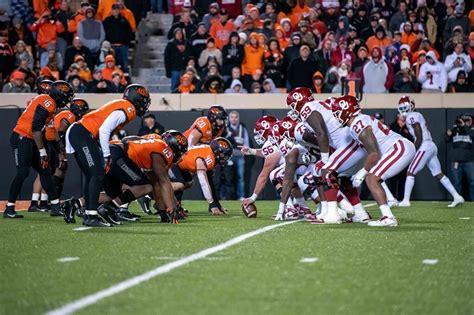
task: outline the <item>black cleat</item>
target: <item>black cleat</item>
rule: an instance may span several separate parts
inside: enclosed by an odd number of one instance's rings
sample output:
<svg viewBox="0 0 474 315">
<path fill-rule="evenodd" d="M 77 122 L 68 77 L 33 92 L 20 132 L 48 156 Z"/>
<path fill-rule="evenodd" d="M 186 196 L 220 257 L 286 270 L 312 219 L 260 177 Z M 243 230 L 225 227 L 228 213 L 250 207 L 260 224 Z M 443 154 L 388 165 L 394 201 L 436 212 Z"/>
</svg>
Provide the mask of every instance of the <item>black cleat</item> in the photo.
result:
<svg viewBox="0 0 474 315">
<path fill-rule="evenodd" d="M 110 204 L 107 203 L 100 205 L 97 211 L 98 211 L 99 216 L 109 223 L 115 225 L 119 225 L 121 224 L 120 220 L 117 216 L 116 214 L 115 207 Z"/>
<path fill-rule="evenodd" d="M 14 206 L 7 206 L 3 214 L 3 217 L 8 219 L 12 219 L 23 218 L 24 216 L 20 214 L 18 214 L 15 210 Z"/>
<path fill-rule="evenodd" d="M 60 216 L 64 216 L 64 212 L 63 214 L 60 203 L 51 205 L 51 209 L 50 216 L 55 217 Z"/>
<path fill-rule="evenodd" d="M 139 204 L 144 213 L 148 215 L 152 215 L 152 213 L 150 205 L 152 198 L 147 195 L 143 197 L 137 199 L 137 201 Z"/>
<path fill-rule="evenodd" d="M 171 221 L 170 215 L 164 210 L 160 210 L 155 214 L 159 215 L 162 223 L 170 223 Z"/>
<path fill-rule="evenodd" d="M 74 215 L 76 210 L 75 209 L 72 203 L 73 198 L 64 201 L 61 205 L 61 210 L 63 213 L 64 217 L 64 221 L 68 224 L 72 223 L 76 223 L 76 221 Z"/>
<path fill-rule="evenodd" d="M 38 206 L 39 205 L 30 205 L 27 211 L 30 212 L 44 212 L 42 208 L 41 210 Z"/>
<path fill-rule="evenodd" d="M 109 227 L 113 226 L 109 223 L 104 221 L 96 215 L 88 215 L 86 221 L 85 219 L 83 223 L 85 226 L 92 227 Z"/>
<path fill-rule="evenodd" d="M 116 214 L 117 218 L 121 221 L 128 221 L 135 222 L 140 220 L 127 210 L 123 210 L 123 207 L 121 210 L 116 212 Z"/>
</svg>

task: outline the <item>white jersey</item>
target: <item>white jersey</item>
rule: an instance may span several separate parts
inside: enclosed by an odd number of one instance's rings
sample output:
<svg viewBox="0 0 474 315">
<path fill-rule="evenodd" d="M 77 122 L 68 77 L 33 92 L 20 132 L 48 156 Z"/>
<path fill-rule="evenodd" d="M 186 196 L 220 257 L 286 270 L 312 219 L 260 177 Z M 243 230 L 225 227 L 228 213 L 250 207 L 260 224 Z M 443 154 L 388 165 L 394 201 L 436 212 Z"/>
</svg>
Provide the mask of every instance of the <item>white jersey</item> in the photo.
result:
<svg viewBox="0 0 474 315">
<path fill-rule="evenodd" d="M 272 143 L 270 140 L 267 140 L 263 145 L 261 149 L 261 151 L 263 155 L 264 158 L 266 158 L 270 155 L 276 152 L 280 152 L 279 151 L 278 147 L 273 144 Z"/>
<path fill-rule="evenodd" d="M 427 127 L 426 121 L 421 113 L 417 112 L 410 112 L 406 117 L 405 119 L 406 125 L 410 134 L 411 134 L 413 138 L 416 138 L 415 133 L 414 127 L 412 126 L 416 123 L 419 123 L 422 132 L 423 142 L 426 141 L 432 141 L 432 138 L 430 133 Z"/>
<path fill-rule="evenodd" d="M 313 101 L 305 104 L 302 108 L 300 112 L 300 116 L 303 122 L 306 122 L 306 119 L 310 116 L 312 112 L 316 111 L 320 113 L 325 123 L 328 133 L 330 144 L 333 148 L 344 146 L 352 141 L 348 128 L 344 127 L 341 127 L 340 123 L 334 118 L 332 111 L 330 107 L 324 103 L 319 101 Z M 306 127 L 311 127 L 306 123 Z"/>
<path fill-rule="evenodd" d="M 395 142 L 403 137 L 392 131 L 378 120 L 367 115 L 363 114 L 359 114 L 353 121 L 350 126 L 350 133 L 353 139 L 354 139 L 360 143 L 363 144 L 360 140 L 359 137 L 363 130 L 370 126 L 377 141 L 377 142 L 382 155 L 392 149 Z"/>
<path fill-rule="evenodd" d="M 286 158 L 286 157 L 289 153 L 295 149 L 298 149 L 299 153 L 298 157 L 297 164 L 304 164 L 302 156 L 307 153 L 308 153 L 308 151 L 305 147 L 300 144 L 296 144 L 292 142 L 293 141 L 287 139 L 283 139 L 279 144 L 279 149 L 283 157 Z"/>
<path fill-rule="evenodd" d="M 310 154 L 318 159 L 320 158 L 320 151 L 319 146 L 308 142 L 303 139 L 303 136 L 306 131 L 314 133 L 314 131 L 308 126 L 303 122 L 301 122 L 296 125 L 294 133 L 295 135 L 295 139 L 297 143 L 305 147 L 305 148 Z"/>
</svg>

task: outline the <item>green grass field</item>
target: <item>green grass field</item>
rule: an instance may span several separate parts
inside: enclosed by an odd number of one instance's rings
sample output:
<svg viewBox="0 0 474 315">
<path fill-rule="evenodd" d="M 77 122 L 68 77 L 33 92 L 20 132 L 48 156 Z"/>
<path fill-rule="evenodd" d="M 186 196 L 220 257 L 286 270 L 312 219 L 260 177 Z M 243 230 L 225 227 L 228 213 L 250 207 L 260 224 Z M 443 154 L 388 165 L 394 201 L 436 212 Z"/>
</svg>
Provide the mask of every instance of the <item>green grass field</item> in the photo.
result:
<svg viewBox="0 0 474 315">
<path fill-rule="evenodd" d="M 467 203 L 455 209 L 447 209 L 447 202 L 414 202 L 410 209 L 394 209 L 401 225 L 396 228 L 370 228 L 364 225 L 350 224 L 318 226 L 303 222 L 282 226 L 244 241 L 200 260 L 195 261 L 84 308 L 77 314 L 474 314 L 474 286 L 473 277 L 474 255 L 473 220 L 474 204 Z M 277 202 L 258 202 L 259 217 L 255 220 L 243 217 L 238 202 L 224 202 L 231 212 L 226 217 L 209 217 L 203 202 L 186 202 L 185 206 L 191 210 L 191 216 L 177 227 L 159 223 L 156 217 L 143 217 L 142 221 L 112 228 L 73 231 L 82 224 L 67 225 L 59 218 L 51 218 L 44 214 L 26 214 L 23 220 L 0 220 L 1 256 L 2 264 L 0 314 L 41 314 L 183 257 L 224 242 L 234 237 L 276 223 L 269 218 L 276 210 Z M 438 259 L 438 264 L 426 265 L 421 262 L 426 259 Z M 58 262 L 62 257 L 80 257 L 76 261 Z M 299 262 L 303 258 L 318 258 L 316 263 Z M 378 217 L 376 206 L 368 209 Z"/>
</svg>

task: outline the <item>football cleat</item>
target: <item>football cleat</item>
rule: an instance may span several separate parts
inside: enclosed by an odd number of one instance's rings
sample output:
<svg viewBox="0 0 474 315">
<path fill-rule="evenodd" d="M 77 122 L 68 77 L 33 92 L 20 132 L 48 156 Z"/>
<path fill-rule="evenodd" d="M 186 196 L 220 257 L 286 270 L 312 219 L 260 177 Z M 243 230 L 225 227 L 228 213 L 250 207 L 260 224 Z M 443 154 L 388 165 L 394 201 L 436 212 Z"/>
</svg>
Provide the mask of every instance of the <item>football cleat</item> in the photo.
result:
<svg viewBox="0 0 474 315">
<path fill-rule="evenodd" d="M 299 205 L 295 205 L 296 210 L 297 210 L 300 217 L 306 217 L 308 215 L 312 215 L 310 208 L 303 206 Z"/>
<path fill-rule="evenodd" d="M 104 221 L 101 217 L 94 215 L 87 215 L 87 219 L 85 219 L 83 223 L 85 226 L 92 227 L 111 227 L 113 226 L 109 223 Z"/>
<path fill-rule="evenodd" d="M 463 197 L 461 196 L 454 198 L 453 202 L 448 205 L 449 208 L 453 208 L 460 204 L 464 203 L 465 201 Z"/>
<path fill-rule="evenodd" d="M 299 211 L 295 208 L 291 207 L 287 207 L 286 210 L 286 211 L 283 216 L 283 220 L 286 221 L 297 220 L 300 218 Z"/>
<path fill-rule="evenodd" d="M 137 201 L 139 204 L 144 213 L 148 215 L 152 215 L 151 206 L 150 208 L 150 203 L 152 199 L 150 196 L 147 195 L 143 197 L 137 199 Z"/>
<path fill-rule="evenodd" d="M 161 216 L 160 217 L 161 222 L 164 223 L 170 223 L 171 221 L 170 215 L 164 210 L 159 210 L 158 212 L 157 210 L 157 215 Z"/>
<path fill-rule="evenodd" d="M 126 221 L 135 222 L 140 220 L 127 210 L 122 210 L 125 208 L 120 208 L 119 211 L 116 212 L 116 217 L 117 217 L 119 221 Z"/>
<path fill-rule="evenodd" d="M 387 203 L 390 208 L 394 207 L 398 207 L 399 205 L 399 201 L 395 199 L 391 200 L 388 200 Z"/>
<path fill-rule="evenodd" d="M 28 212 L 44 212 L 48 210 L 46 209 L 37 207 L 39 206 L 37 205 L 30 205 L 28 209 Z"/>
<path fill-rule="evenodd" d="M 411 206 L 410 201 L 402 200 L 402 201 L 398 203 L 398 207 L 409 207 Z"/>
<path fill-rule="evenodd" d="M 59 216 L 63 216 L 65 214 L 62 212 L 61 205 L 59 203 L 57 204 L 53 204 L 51 205 L 51 209 L 50 216 L 55 217 Z"/>
<path fill-rule="evenodd" d="M 72 204 L 72 198 L 67 200 L 66 200 L 62 203 L 61 204 L 61 209 L 63 213 L 64 219 L 64 221 L 68 224 L 72 223 L 76 223 L 75 216 L 74 218 L 75 210 L 75 209 Z"/>
<path fill-rule="evenodd" d="M 375 227 L 394 227 L 398 226 L 398 222 L 396 218 L 395 217 L 391 217 L 383 216 L 383 217 L 376 221 L 370 221 L 368 224 L 368 226 Z"/>
<path fill-rule="evenodd" d="M 108 203 L 107 203 L 100 205 L 97 210 L 99 216 L 109 223 L 115 225 L 120 225 L 121 223 L 119 219 L 116 214 L 115 210 L 116 210 L 114 206 Z"/>
<path fill-rule="evenodd" d="M 20 214 L 18 214 L 15 210 L 14 206 L 7 206 L 3 214 L 3 217 L 8 219 L 12 219 L 23 218 L 24 216 Z"/>
</svg>

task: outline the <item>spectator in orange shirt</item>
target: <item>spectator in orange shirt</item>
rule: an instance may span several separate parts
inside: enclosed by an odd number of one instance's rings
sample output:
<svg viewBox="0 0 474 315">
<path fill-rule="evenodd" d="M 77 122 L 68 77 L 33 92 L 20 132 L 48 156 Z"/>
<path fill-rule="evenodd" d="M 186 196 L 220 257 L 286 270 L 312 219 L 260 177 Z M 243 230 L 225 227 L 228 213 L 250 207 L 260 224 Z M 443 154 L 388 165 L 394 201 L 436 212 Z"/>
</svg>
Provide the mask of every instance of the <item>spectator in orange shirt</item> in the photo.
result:
<svg viewBox="0 0 474 315">
<path fill-rule="evenodd" d="M 125 85 L 127 83 L 122 70 L 115 64 L 115 57 L 111 55 L 107 55 L 105 59 L 105 67 L 102 71 L 103 77 L 105 80 L 112 81 L 113 76 L 114 72 L 118 72 L 121 76 L 121 78 L 120 83 Z"/>
<path fill-rule="evenodd" d="M 210 34 L 215 40 L 216 48 L 220 49 L 224 48 L 222 47 L 227 44 L 229 40 L 230 34 L 236 30 L 234 23 L 230 20 L 228 13 L 226 9 L 220 9 L 220 16 L 219 20 L 215 20 L 212 24 L 210 30 Z"/>
<path fill-rule="evenodd" d="M 85 58 L 81 55 L 76 55 L 74 61 L 78 66 L 79 68 L 79 75 L 82 80 L 88 83 L 89 82 L 92 80 L 92 75 L 91 71 L 88 67 L 87 63 L 85 62 Z"/>
<path fill-rule="evenodd" d="M 57 39 L 59 33 L 61 33 L 65 31 L 63 24 L 55 19 L 51 14 L 50 10 L 46 10 L 42 16 L 30 27 L 30 30 L 37 33 L 37 42 L 40 47 L 40 54 L 44 53 L 49 43 L 55 43 Z"/>
<path fill-rule="evenodd" d="M 280 48 L 282 52 L 288 47 L 289 43 L 289 39 L 285 37 L 285 34 L 282 27 L 281 26 L 277 26 L 275 29 L 275 36 L 278 41 Z"/>
<path fill-rule="evenodd" d="M 261 29 L 263 28 L 263 22 L 260 18 L 260 14 L 258 8 L 256 7 L 252 7 L 249 11 L 249 15 L 250 19 L 252 19 L 256 28 Z"/>
<path fill-rule="evenodd" d="M 374 47 L 378 47 L 382 50 L 380 51 L 385 51 L 387 47 L 391 45 L 392 41 L 386 34 L 385 30 L 382 26 L 378 26 L 375 31 L 375 35 L 369 37 L 366 43 L 367 47 L 368 47 L 369 51 L 372 51 Z"/>
<path fill-rule="evenodd" d="M 257 33 L 251 33 L 249 37 L 249 42 L 244 48 L 245 55 L 242 65 L 242 75 L 251 75 L 255 70 L 263 68 L 263 64 L 264 48 L 258 45 L 258 38 Z"/>
<path fill-rule="evenodd" d="M 303 14 L 311 12 L 310 11 L 310 7 L 305 4 L 305 0 L 297 0 L 295 5 L 292 9 L 290 14 L 288 16 L 291 21 L 291 26 L 295 29 L 298 25 L 299 21 L 303 18 Z"/>
<path fill-rule="evenodd" d="M 410 22 L 407 22 L 403 23 L 403 29 L 401 41 L 402 44 L 408 44 L 413 51 L 413 45 L 417 39 L 417 37 L 412 28 L 413 28 L 412 24 Z"/>
<path fill-rule="evenodd" d="M 117 0 L 100 0 L 98 1 L 99 3 L 97 9 L 97 13 L 96 15 L 97 19 L 101 20 L 102 21 L 103 20 L 110 14 L 112 6 L 116 1 Z"/>
<path fill-rule="evenodd" d="M 133 33 L 134 32 L 136 31 L 136 21 L 133 12 L 126 7 L 124 1 L 125 0 L 116 0 L 116 5 L 117 3 L 120 7 L 120 13 L 129 23 Z"/>
<path fill-rule="evenodd" d="M 77 27 L 80 22 L 84 19 L 85 19 L 85 9 L 89 6 L 89 2 L 82 2 L 80 7 L 76 12 L 70 19 L 68 22 L 68 31 L 73 34 L 74 38 L 77 34 Z"/>
</svg>

